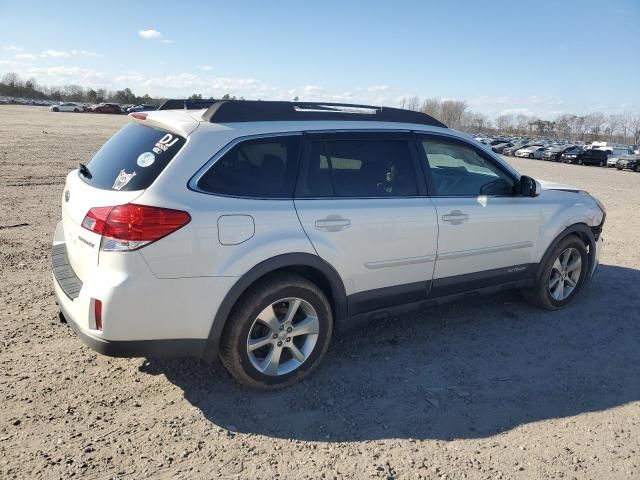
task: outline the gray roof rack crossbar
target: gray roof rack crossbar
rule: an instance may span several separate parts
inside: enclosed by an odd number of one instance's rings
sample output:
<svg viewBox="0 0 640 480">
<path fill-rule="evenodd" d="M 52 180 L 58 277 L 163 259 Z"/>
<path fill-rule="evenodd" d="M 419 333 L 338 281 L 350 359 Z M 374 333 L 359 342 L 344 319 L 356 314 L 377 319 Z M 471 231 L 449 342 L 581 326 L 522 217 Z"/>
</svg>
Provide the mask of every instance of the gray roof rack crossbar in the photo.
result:
<svg viewBox="0 0 640 480">
<path fill-rule="evenodd" d="M 443 123 L 424 113 L 396 108 L 365 105 L 319 102 L 256 101 L 252 100 L 230 100 L 228 101 L 216 101 L 210 105 L 203 115 L 203 119 L 212 123 L 255 122 L 253 121 L 299 121 L 316 120 L 377 121 L 388 122 L 411 123 L 447 128 Z"/>
</svg>

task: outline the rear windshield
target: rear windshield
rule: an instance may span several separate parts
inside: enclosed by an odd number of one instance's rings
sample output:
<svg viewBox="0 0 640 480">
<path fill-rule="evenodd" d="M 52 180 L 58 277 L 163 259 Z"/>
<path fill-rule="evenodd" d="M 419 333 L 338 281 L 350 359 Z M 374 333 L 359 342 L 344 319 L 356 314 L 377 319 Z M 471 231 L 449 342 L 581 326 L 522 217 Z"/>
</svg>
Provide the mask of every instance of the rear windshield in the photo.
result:
<svg viewBox="0 0 640 480">
<path fill-rule="evenodd" d="M 142 190 L 148 188 L 184 145 L 185 139 L 178 135 L 159 129 L 135 123 L 127 125 L 117 133 L 101 148 L 87 165 L 90 176 L 79 174 L 80 178 L 90 185 L 100 189 L 129 191 Z"/>
</svg>

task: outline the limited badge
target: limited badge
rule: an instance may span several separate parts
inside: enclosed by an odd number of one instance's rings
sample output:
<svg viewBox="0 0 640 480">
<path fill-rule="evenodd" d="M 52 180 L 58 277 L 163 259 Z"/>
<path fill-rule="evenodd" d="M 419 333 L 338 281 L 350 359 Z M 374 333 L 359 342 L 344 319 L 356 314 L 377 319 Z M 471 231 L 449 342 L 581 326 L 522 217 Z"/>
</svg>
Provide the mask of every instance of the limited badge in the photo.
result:
<svg viewBox="0 0 640 480">
<path fill-rule="evenodd" d="M 151 152 L 143 152 L 137 159 L 137 164 L 141 167 L 147 167 L 153 164 L 155 160 L 155 155 Z"/>
<path fill-rule="evenodd" d="M 136 175 L 135 171 L 129 174 L 126 173 L 124 169 L 122 169 L 118 175 L 114 183 L 112 188 L 116 190 L 120 190 L 121 189 Z"/>
</svg>

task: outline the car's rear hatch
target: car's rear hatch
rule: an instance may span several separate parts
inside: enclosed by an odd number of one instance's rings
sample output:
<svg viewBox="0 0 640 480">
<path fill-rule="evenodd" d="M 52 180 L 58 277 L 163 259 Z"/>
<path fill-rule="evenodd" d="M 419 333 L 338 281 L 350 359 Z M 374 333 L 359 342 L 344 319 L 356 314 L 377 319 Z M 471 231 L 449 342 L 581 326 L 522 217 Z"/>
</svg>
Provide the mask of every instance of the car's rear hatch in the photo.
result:
<svg viewBox="0 0 640 480">
<path fill-rule="evenodd" d="M 84 280 L 88 271 L 98 265 L 101 240 L 100 235 L 83 226 L 83 222 L 90 222 L 85 225 L 90 227 L 91 219 L 86 219 L 87 214 L 92 208 L 109 207 L 131 203 L 148 188 L 172 160 L 186 142 L 183 136 L 160 128 L 133 123 L 124 127 L 105 144 L 84 168 L 72 171 L 67 177 L 62 200 L 62 219 L 69 263 L 80 280 Z"/>
</svg>

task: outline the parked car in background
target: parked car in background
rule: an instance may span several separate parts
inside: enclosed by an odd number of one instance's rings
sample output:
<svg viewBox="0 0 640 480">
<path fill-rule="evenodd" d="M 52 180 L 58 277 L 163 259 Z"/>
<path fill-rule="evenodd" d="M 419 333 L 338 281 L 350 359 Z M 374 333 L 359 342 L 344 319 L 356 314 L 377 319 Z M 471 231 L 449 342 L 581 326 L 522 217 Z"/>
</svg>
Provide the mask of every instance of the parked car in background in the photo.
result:
<svg viewBox="0 0 640 480">
<path fill-rule="evenodd" d="M 552 161 L 558 162 L 561 161 L 561 156 L 565 153 L 571 151 L 576 147 L 572 145 L 559 145 L 546 149 L 543 155 L 543 160 Z"/>
<path fill-rule="evenodd" d="M 514 156 L 516 151 L 522 148 L 525 148 L 531 146 L 531 144 L 527 142 L 516 142 L 510 147 L 505 147 L 502 152 L 503 155 L 508 156 Z"/>
<path fill-rule="evenodd" d="M 492 146 L 491 148 L 493 152 L 498 153 L 502 153 L 504 149 L 505 148 L 513 146 L 513 143 L 509 142 L 504 142 Z"/>
<path fill-rule="evenodd" d="M 575 146 L 568 149 L 560 155 L 559 161 L 565 163 L 574 163 L 574 162 L 578 155 L 582 154 L 585 150 L 583 146 Z"/>
<path fill-rule="evenodd" d="M 157 110 L 158 106 L 153 104 L 143 104 L 141 105 L 137 105 L 129 107 L 126 111 L 127 113 L 131 113 L 145 111 L 153 111 Z"/>
<path fill-rule="evenodd" d="M 595 165 L 603 167 L 606 166 L 607 160 L 609 156 L 609 152 L 605 150 L 601 150 L 596 148 L 592 148 L 585 151 L 579 154 L 568 162 L 566 163 L 571 163 L 581 165 Z"/>
<path fill-rule="evenodd" d="M 637 171 L 635 172 L 640 172 L 640 154 L 628 154 L 622 156 L 617 160 L 616 167 L 619 170 L 627 169 Z"/>
<path fill-rule="evenodd" d="M 606 165 L 608 167 L 616 167 L 619 159 L 623 157 L 628 155 L 632 155 L 635 153 L 633 148 L 634 147 L 630 146 L 626 148 L 613 148 L 611 153 L 607 160 Z"/>
<path fill-rule="evenodd" d="M 516 157 L 535 159 L 541 159 L 543 154 L 545 150 L 545 147 L 540 145 L 534 145 L 524 148 L 522 148 L 516 151 L 515 154 Z"/>
<path fill-rule="evenodd" d="M 61 103 L 49 106 L 49 110 L 53 112 L 73 112 L 78 113 L 84 111 L 84 108 L 80 104 L 69 102 L 61 102 Z"/>
<path fill-rule="evenodd" d="M 120 114 L 122 111 L 120 105 L 113 103 L 101 103 L 91 107 L 91 111 L 95 113 L 116 113 Z"/>
</svg>

